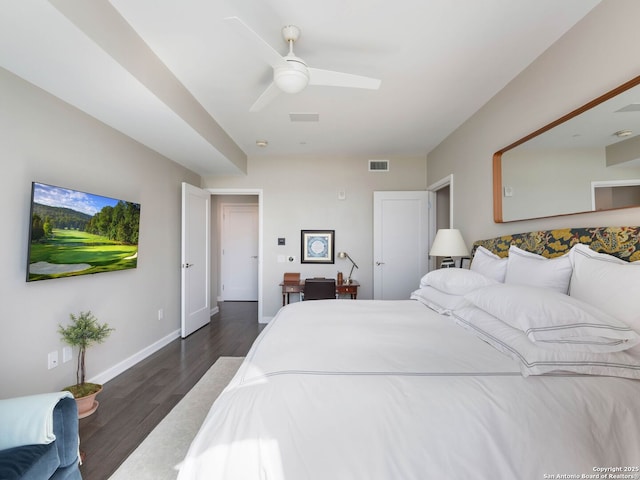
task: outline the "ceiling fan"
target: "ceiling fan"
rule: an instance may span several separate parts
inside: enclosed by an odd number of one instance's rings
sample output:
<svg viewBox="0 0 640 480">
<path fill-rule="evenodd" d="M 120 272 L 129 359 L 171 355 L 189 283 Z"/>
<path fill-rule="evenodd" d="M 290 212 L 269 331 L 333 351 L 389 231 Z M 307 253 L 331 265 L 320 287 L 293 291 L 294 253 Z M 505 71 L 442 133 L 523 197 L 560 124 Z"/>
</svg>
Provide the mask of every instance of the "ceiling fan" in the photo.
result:
<svg viewBox="0 0 640 480">
<path fill-rule="evenodd" d="M 377 90 L 380 86 L 382 80 L 363 76 L 308 67 L 306 63 L 293 53 L 293 44 L 300 36 L 300 29 L 292 24 L 282 28 L 282 36 L 289 46 L 289 53 L 283 57 L 279 53 L 238 17 L 226 18 L 239 34 L 250 41 L 256 49 L 256 53 L 273 68 L 273 81 L 250 108 L 250 112 L 256 112 L 261 110 L 282 92 L 289 93 L 297 93 L 305 89 L 309 85 L 344 87 Z"/>
</svg>

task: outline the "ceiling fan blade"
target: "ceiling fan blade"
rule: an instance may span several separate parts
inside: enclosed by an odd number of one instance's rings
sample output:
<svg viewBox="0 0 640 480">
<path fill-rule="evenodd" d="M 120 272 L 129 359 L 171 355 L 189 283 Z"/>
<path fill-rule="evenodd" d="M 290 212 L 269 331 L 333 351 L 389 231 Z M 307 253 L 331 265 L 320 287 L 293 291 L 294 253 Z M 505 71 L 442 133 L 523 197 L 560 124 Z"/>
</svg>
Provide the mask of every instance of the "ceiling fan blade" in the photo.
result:
<svg viewBox="0 0 640 480">
<path fill-rule="evenodd" d="M 249 42 L 255 50 L 257 55 L 274 68 L 279 67 L 286 67 L 287 63 L 283 56 L 279 53 L 270 45 L 265 41 L 252 29 L 238 17 L 227 17 L 226 19 L 229 23 L 243 38 Z"/>
<path fill-rule="evenodd" d="M 272 82 L 251 107 L 249 111 L 252 112 L 257 112 L 261 110 L 266 106 L 280 94 L 281 90 Z"/>
<path fill-rule="evenodd" d="M 309 85 L 331 86 L 338 87 L 346 87 L 378 90 L 382 81 L 374 78 L 351 74 L 320 69 L 312 68 L 308 68 L 309 74 L 310 76 Z"/>
</svg>

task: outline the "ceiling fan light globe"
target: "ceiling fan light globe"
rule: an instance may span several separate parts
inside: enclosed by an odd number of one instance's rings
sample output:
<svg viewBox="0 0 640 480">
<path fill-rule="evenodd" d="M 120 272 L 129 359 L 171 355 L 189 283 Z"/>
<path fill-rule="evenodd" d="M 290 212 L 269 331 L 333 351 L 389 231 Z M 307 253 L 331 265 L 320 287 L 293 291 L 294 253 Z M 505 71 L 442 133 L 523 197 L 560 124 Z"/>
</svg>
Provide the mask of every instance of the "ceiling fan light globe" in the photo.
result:
<svg viewBox="0 0 640 480">
<path fill-rule="evenodd" d="M 297 93 L 303 90 L 308 85 L 309 77 L 302 72 L 288 69 L 284 69 L 284 72 L 276 72 L 274 75 L 274 81 L 281 90 L 286 93 Z"/>
<path fill-rule="evenodd" d="M 274 69 L 274 82 L 284 93 L 297 93 L 305 89 L 309 82 L 309 74 L 308 69 L 302 60 L 290 54 L 286 58 L 288 66 Z"/>
</svg>

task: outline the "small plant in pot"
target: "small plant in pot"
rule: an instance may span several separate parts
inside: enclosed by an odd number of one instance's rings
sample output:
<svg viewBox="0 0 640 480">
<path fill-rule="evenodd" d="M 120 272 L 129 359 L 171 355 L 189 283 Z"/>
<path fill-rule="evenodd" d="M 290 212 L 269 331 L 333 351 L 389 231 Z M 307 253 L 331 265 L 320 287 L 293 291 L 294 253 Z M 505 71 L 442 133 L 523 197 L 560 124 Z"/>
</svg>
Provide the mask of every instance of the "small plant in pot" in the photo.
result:
<svg viewBox="0 0 640 480">
<path fill-rule="evenodd" d="M 65 327 L 60 324 L 58 330 L 64 342 L 73 347 L 78 347 L 76 378 L 76 384 L 64 388 L 72 393 L 78 405 L 78 412 L 79 418 L 83 418 L 94 413 L 98 406 L 95 396 L 102 390 L 102 385 L 91 383 L 85 381 L 85 359 L 86 349 L 93 344 L 102 343 L 114 329 L 109 327 L 107 323 L 99 324 L 97 318 L 88 310 L 77 315 L 70 314 L 71 323 Z"/>
</svg>

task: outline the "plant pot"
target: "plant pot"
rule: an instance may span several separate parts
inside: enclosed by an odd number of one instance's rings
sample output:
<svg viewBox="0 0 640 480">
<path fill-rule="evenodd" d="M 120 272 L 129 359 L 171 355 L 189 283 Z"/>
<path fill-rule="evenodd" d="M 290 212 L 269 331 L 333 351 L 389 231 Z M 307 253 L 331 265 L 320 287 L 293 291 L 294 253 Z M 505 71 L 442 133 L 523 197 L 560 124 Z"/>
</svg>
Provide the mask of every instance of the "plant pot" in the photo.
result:
<svg viewBox="0 0 640 480">
<path fill-rule="evenodd" d="M 86 417 L 90 415 L 96 411 L 100 403 L 95 399 L 98 394 L 102 391 L 102 385 L 94 384 L 96 388 L 92 393 L 79 397 L 74 396 L 76 401 L 78 412 L 78 418 L 81 419 Z M 70 389 L 73 393 L 72 387 L 68 387 L 69 391 Z"/>
</svg>

